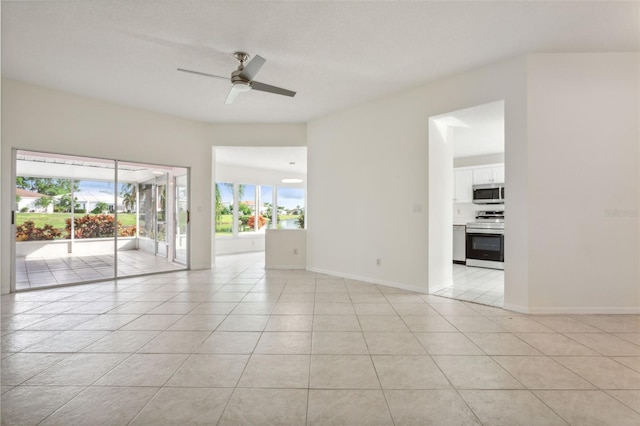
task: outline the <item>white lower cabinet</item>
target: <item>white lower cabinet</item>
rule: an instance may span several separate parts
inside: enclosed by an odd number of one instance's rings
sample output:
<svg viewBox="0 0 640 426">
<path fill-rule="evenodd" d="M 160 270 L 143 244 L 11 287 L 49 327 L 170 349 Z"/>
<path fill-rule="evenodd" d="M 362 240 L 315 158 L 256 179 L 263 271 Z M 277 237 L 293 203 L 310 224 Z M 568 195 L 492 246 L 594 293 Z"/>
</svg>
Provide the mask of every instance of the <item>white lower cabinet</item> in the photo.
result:
<svg viewBox="0 0 640 426">
<path fill-rule="evenodd" d="M 466 229 L 465 225 L 453 225 L 453 263 L 465 263 L 466 257 Z"/>
</svg>

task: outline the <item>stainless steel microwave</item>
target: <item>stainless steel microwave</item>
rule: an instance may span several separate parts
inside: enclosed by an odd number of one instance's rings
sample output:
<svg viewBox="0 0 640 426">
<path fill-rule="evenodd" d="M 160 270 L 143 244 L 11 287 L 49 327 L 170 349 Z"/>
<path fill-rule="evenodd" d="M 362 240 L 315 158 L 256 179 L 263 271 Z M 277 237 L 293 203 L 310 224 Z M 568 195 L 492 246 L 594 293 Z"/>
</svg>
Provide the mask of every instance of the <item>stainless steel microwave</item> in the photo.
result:
<svg viewBox="0 0 640 426">
<path fill-rule="evenodd" d="M 504 204 L 504 184 L 482 184 L 480 185 L 473 185 L 473 203 L 478 204 Z"/>
</svg>

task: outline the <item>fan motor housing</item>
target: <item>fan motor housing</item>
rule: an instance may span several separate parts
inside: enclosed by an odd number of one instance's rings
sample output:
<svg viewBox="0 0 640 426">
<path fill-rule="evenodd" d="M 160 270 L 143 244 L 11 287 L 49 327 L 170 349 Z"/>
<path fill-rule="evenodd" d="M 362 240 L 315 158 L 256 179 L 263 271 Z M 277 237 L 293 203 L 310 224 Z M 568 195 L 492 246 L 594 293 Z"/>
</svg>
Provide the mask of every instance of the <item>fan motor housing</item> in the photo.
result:
<svg viewBox="0 0 640 426">
<path fill-rule="evenodd" d="M 231 82 L 234 87 L 240 91 L 247 91 L 251 90 L 251 88 L 250 81 L 242 77 L 240 74 L 243 70 L 237 70 L 233 72 L 232 73 L 231 78 Z"/>
<path fill-rule="evenodd" d="M 243 72 L 242 68 L 237 70 L 233 71 L 231 75 L 231 82 L 235 84 L 236 82 L 243 83 L 249 83 L 250 81 L 243 77 L 242 77 L 241 73 Z"/>
</svg>

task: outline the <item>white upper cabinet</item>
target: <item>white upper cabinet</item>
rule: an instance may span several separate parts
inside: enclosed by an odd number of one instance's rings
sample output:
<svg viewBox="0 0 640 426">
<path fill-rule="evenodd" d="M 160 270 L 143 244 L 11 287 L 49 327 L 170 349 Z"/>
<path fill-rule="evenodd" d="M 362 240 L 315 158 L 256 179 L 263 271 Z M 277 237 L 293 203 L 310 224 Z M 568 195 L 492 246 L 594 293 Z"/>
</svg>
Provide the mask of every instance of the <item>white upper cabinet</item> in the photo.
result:
<svg viewBox="0 0 640 426">
<path fill-rule="evenodd" d="M 459 170 L 454 170 L 454 197 L 453 201 L 456 203 L 468 203 L 472 202 L 472 198 L 473 194 L 472 190 L 473 180 L 473 170 L 469 169 L 463 169 Z"/>
<path fill-rule="evenodd" d="M 473 171 L 473 185 L 481 184 L 504 183 L 504 179 L 505 171 L 504 165 L 499 166 L 490 167 L 474 168 Z"/>
<path fill-rule="evenodd" d="M 488 184 L 493 183 L 493 168 L 478 168 L 473 170 L 473 185 L 482 184 Z"/>
</svg>

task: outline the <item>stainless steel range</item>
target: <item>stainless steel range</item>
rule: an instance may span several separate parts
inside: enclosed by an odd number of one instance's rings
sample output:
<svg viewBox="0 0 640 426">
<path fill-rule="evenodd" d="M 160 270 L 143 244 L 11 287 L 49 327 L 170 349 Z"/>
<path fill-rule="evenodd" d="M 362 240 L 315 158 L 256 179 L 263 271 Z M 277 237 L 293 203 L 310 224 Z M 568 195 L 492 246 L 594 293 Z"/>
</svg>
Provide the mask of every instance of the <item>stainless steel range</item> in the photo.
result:
<svg viewBox="0 0 640 426">
<path fill-rule="evenodd" d="M 472 266 L 499 269 L 504 269 L 504 210 L 492 210 L 490 211 L 478 211 L 476 214 L 476 221 L 467 223 L 466 228 L 466 266 Z"/>
</svg>

